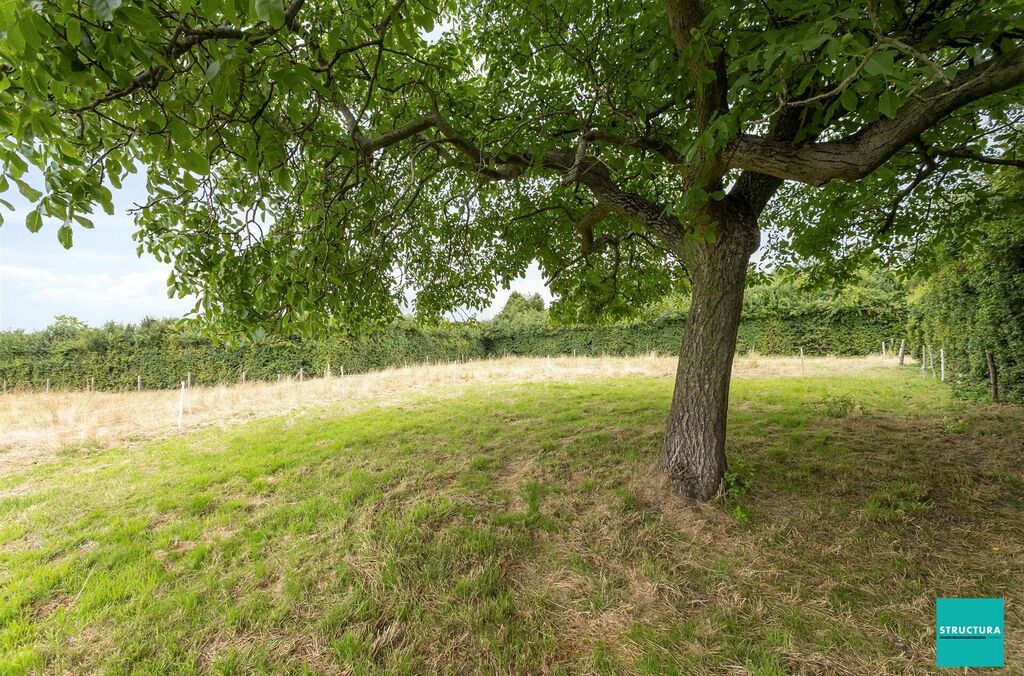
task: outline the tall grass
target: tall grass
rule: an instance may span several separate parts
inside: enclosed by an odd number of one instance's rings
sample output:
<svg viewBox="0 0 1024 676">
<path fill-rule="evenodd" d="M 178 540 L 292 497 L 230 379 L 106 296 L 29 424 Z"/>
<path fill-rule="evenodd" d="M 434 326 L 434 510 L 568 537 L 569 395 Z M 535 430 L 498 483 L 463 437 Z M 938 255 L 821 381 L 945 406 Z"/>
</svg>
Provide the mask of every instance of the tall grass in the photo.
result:
<svg viewBox="0 0 1024 676">
<path fill-rule="evenodd" d="M 280 382 L 254 382 L 187 389 L 184 399 L 183 428 L 178 429 L 179 390 L 108 392 L 59 391 L 10 393 L 0 398 L 0 471 L 45 457 L 64 448 L 88 445 L 99 447 L 161 438 L 187 430 L 228 424 L 320 406 L 336 406 L 339 413 L 359 411 L 373 406 L 401 402 L 427 394 L 448 396 L 467 384 L 562 381 L 634 375 L 671 378 L 675 372 L 676 358 L 651 353 L 640 357 L 592 357 L 512 358 L 419 365 L 353 375 L 284 380 Z M 819 357 L 768 357 L 753 353 L 736 357 L 733 377 L 784 377 L 858 373 L 868 369 L 894 366 L 896 361 L 875 356 L 859 358 Z"/>
</svg>

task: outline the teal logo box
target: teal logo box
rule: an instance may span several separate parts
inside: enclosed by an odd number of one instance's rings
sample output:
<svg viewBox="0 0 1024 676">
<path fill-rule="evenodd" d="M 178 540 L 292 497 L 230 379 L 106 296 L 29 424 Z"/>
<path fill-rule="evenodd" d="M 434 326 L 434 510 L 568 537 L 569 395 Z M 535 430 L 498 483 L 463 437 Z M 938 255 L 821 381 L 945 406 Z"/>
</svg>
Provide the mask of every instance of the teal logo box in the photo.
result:
<svg viewBox="0 0 1024 676">
<path fill-rule="evenodd" d="M 939 598 L 936 602 L 936 666 L 941 667 L 1004 667 L 1004 600 L 1000 598 Z"/>
</svg>

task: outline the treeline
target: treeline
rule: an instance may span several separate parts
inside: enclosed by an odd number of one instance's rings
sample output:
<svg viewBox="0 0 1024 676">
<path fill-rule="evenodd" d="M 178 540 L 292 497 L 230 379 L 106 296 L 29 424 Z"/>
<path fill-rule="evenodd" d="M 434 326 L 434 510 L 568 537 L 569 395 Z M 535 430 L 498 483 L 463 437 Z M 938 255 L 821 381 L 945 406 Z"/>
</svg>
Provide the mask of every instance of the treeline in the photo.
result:
<svg viewBox="0 0 1024 676">
<path fill-rule="evenodd" d="M 337 334 L 306 340 L 275 338 L 234 346 L 217 343 L 174 321 L 147 319 L 138 324 L 89 327 L 70 317 L 61 317 L 47 329 L 36 332 L 12 331 L 0 333 L 0 375 L 10 388 L 64 388 L 122 389 L 135 387 L 139 377 L 144 388 L 173 388 L 190 373 L 194 383 L 209 384 L 240 381 L 243 371 L 248 380 L 271 380 L 300 373 L 314 376 L 343 368 L 349 374 L 405 364 L 503 356 L 592 355 L 632 355 L 653 352 L 677 354 L 688 307 L 686 298 L 668 298 L 633 322 L 591 326 L 559 326 L 551 323 L 541 300 L 514 295 L 504 310 L 490 322 L 449 323 L 438 326 L 420 326 L 408 318 L 360 336 Z M 775 354 L 796 354 L 802 348 L 806 354 L 860 355 L 879 351 L 883 340 L 891 344 L 903 337 L 907 316 L 905 289 L 884 274 L 864 275 L 859 282 L 840 291 L 817 292 L 801 291 L 791 281 L 775 280 L 748 289 L 738 350 Z"/>
</svg>

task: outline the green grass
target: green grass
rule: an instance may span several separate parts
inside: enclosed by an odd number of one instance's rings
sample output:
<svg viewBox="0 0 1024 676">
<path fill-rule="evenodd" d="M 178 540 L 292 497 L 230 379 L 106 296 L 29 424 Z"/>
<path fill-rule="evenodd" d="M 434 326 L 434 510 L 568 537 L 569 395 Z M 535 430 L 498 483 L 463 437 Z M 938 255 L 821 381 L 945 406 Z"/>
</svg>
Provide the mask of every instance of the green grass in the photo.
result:
<svg viewBox="0 0 1024 676">
<path fill-rule="evenodd" d="M 1024 410 L 954 402 L 940 385 L 908 371 L 874 371 L 861 377 L 736 380 L 733 386 L 729 440 L 733 488 L 723 502 L 695 507 L 666 495 L 651 476 L 671 389 L 667 382 L 644 378 L 470 389 L 460 398 L 383 408 L 341 418 L 326 411 L 205 432 L 139 448 L 70 451 L 56 461 L 0 478 L 0 674 L 31 671 L 141 673 L 505 672 L 672 673 L 899 673 L 933 671 L 934 599 L 938 596 L 1006 596 L 1009 665 L 1024 659 L 1021 639 Z"/>
</svg>

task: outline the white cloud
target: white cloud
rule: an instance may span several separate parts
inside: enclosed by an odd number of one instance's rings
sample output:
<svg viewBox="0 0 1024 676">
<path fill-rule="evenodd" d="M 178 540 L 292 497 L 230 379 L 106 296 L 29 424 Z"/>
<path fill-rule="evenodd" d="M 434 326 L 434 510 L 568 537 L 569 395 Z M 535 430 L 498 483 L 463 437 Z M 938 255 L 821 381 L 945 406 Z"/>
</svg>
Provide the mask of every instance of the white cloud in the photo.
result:
<svg viewBox="0 0 1024 676">
<path fill-rule="evenodd" d="M 96 326 L 107 321 L 135 322 L 147 315 L 158 316 L 180 316 L 193 307 L 194 299 L 168 299 L 166 282 L 169 271 L 161 266 L 146 266 L 142 271 L 82 272 L 60 272 L 39 267 L 20 265 L 0 265 L 0 328 L 40 328 L 50 322 L 54 316 L 61 314 L 73 315 Z"/>
<path fill-rule="evenodd" d="M 0 279 L 23 283 L 32 286 L 43 286 L 57 282 L 58 276 L 51 272 L 40 268 L 0 265 Z"/>
<path fill-rule="evenodd" d="M 166 297 L 167 270 L 153 269 L 145 272 L 116 275 L 55 273 L 49 270 L 33 267 L 0 265 L 0 279 L 16 283 L 21 293 L 31 300 L 53 300 L 85 303 L 141 300 Z"/>
</svg>

